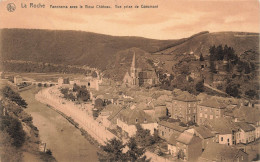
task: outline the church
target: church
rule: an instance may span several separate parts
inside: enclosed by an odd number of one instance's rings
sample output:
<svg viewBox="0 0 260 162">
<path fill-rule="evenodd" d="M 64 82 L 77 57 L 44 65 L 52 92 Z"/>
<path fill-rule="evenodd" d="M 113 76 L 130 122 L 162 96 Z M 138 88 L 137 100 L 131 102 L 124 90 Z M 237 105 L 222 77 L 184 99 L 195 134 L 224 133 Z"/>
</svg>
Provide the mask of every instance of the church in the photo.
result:
<svg viewBox="0 0 260 162">
<path fill-rule="evenodd" d="M 123 81 L 126 85 L 131 86 L 151 86 L 159 83 L 159 80 L 154 70 L 155 69 L 150 68 L 142 69 L 144 68 L 139 68 L 136 66 L 136 62 L 135 53 L 133 55 L 132 63 L 129 71 L 128 69 L 123 79 Z"/>
</svg>

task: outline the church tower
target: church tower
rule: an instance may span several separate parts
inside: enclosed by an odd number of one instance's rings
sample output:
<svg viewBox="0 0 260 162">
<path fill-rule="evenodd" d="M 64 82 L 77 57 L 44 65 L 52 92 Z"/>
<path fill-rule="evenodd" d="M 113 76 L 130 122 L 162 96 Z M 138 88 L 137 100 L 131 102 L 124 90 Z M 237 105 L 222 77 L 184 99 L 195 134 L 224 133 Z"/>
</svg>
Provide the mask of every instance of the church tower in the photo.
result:
<svg viewBox="0 0 260 162">
<path fill-rule="evenodd" d="M 136 72 L 135 61 L 135 53 L 134 53 L 131 66 L 130 71 L 131 74 L 129 75 L 133 78 L 137 77 L 136 76 Z"/>
<path fill-rule="evenodd" d="M 130 71 L 130 75 L 132 79 L 132 84 L 135 85 L 139 85 L 139 81 L 138 74 L 140 70 L 139 71 L 137 67 L 136 69 L 136 63 L 135 52 L 134 52 L 131 66 Z"/>
</svg>

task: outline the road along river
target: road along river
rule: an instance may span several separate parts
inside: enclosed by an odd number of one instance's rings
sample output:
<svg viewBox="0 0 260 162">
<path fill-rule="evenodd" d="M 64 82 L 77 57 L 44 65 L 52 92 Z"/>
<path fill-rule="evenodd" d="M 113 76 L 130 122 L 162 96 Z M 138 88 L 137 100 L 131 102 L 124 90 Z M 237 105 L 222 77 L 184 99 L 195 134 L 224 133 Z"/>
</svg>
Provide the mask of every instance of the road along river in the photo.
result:
<svg viewBox="0 0 260 162">
<path fill-rule="evenodd" d="M 21 96 L 25 99 L 28 104 L 28 108 L 25 109 L 26 112 L 32 115 L 34 125 L 39 129 L 39 133 L 41 141 L 47 143 L 47 148 L 51 149 L 52 153 L 58 162 L 70 162 L 75 161 L 79 162 L 84 161 L 92 161 L 90 162 L 98 161 L 97 154 L 97 148 L 89 143 L 81 134 L 81 132 L 76 128 L 68 121 L 58 113 L 50 108 L 46 105 L 39 102 L 35 99 L 35 94 L 40 90 L 37 88 L 34 88 L 21 92 Z"/>
</svg>

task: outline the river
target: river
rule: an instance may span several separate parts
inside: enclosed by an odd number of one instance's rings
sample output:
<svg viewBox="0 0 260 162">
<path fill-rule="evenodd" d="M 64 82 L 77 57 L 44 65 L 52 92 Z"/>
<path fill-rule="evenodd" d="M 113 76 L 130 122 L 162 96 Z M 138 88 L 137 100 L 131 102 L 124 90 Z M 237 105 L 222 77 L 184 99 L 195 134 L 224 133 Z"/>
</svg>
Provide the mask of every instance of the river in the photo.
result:
<svg viewBox="0 0 260 162">
<path fill-rule="evenodd" d="M 26 112 L 32 115 L 34 125 L 39 129 L 39 133 L 41 141 L 47 143 L 47 148 L 51 149 L 54 156 L 58 162 L 70 162 L 74 161 L 78 162 L 85 161 L 83 162 L 89 161 L 93 162 L 98 161 L 97 152 L 97 148 L 89 143 L 81 134 L 81 132 L 59 114 L 55 111 L 46 106 L 46 105 L 36 101 L 34 95 L 38 92 L 39 88 L 34 88 L 27 90 L 20 93 L 23 99 L 25 99 L 28 104 L 28 108 L 25 109 Z"/>
</svg>

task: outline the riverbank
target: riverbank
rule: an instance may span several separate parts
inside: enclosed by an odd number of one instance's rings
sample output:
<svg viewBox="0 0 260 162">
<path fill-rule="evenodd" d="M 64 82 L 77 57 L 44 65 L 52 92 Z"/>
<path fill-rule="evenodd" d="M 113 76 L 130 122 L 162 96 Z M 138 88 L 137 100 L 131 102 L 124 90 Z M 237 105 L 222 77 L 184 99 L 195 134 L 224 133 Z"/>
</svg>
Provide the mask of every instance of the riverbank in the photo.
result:
<svg viewBox="0 0 260 162">
<path fill-rule="evenodd" d="M 74 126 L 60 114 L 53 110 L 45 104 L 43 104 L 35 100 L 35 95 L 39 90 L 39 88 L 32 88 L 32 89 L 21 92 L 21 96 L 28 102 L 28 108 L 24 110 L 30 114 L 31 114 L 33 118 L 33 122 L 39 130 L 39 134 L 42 141 L 47 144 L 47 148 L 51 149 L 54 157 L 59 161 L 63 161 L 67 162 L 74 161 L 98 161 L 97 154 L 97 147 L 93 145 L 87 140 L 82 136 L 82 132 Z"/>
</svg>

